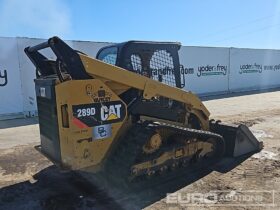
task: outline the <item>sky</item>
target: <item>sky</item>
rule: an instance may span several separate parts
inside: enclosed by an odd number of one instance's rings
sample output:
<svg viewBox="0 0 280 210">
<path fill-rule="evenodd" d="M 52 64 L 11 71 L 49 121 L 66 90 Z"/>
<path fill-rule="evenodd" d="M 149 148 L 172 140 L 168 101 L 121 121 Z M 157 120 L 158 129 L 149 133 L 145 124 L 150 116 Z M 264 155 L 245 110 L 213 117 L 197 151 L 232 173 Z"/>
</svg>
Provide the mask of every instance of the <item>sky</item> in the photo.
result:
<svg viewBox="0 0 280 210">
<path fill-rule="evenodd" d="M 45 0 L 41 1 L 37 0 L 0 0 L 0 36 L 7 37 L 20 37 L 47 38 L 56 35 L 66 40 L 84 40 L 104 42 L 119 42 L 131 40 L 172 41 L 178 41 L 187 46 L 239 47 L 246 48 L 261 48 L 280 49 L 280 0 L 137 0 L 102 0 Z"/>
</svg>

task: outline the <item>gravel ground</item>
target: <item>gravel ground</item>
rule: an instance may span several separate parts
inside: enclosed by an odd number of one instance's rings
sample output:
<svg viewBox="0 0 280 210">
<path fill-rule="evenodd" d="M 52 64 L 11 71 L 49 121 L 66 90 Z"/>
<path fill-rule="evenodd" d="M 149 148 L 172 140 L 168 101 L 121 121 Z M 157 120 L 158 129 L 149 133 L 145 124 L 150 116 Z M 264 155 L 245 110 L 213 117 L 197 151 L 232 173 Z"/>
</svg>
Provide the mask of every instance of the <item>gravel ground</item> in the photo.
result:
<svg viewBox="0 0 280 210">
<path fill-rule="evenodd" d="M 140 196 L 128 199 L 124 202 L 136 205 L 124 205 L 120 202 L 106 197 L 106 193 L 97 190 L 78 179 L 70 173 L 62 173 L 45 158 L 36 151 L 33 147 L 39 143 L 39 132 L 36 118 L 0 121 L 0 209 L 119 209 L 123 208 L 170 209 L 231 209 L 280 209 L 280 91 L 271 92 L 215 99 L 205 100 L 206 106 L 212 114 L 212 118 L 235 124 L 243 123 L 247 125 L 259 139 L 264 142 L 264 149 L 259 153 L 252 156 L 236 160 L 224 159 L 211 168 L 180 180 L 176 180 L 176 184 L 170 182 L 163 186 L 148 190 L 144 194 L 145 200 Z M 209 204 L 198 206 L 189 206 L 189 200 Z M 173 193 L 167 197 L 165 193 Z M 217 202 L 216 194 L 220 200 Z"/>
</svg>

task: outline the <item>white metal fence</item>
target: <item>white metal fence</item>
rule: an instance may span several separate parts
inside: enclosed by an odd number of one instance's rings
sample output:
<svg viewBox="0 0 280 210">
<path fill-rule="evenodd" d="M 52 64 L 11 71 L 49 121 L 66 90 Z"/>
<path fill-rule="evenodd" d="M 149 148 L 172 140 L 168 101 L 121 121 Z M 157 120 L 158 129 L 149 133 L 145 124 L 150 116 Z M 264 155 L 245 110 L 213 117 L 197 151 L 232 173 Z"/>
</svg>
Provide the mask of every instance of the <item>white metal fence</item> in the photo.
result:
<svg viewBox="0 0 280 210">
<path fill-rule="evenodd" d="M 206 95 L 263 89 L 280 87 L 280 50 L 245 49 L 229 48 L 201 47 L 193 47 L 183 46 L 180 51 L 179 54 L 185 77 L 186 85 L 185 89 L 190 90 L 198 94 Z M 34 67 L 23 51 L 26 46 L 31 46 L 46 41 L 41 39 L 19 38 L 0 38 L 0 118 L 15 116 L 34 116 L 37 110 L 34 84 L 35 72 Z M 80 41 L 67 41 L 68 44 L 75 49 L 82 51 L 89 55 L 94 56 L 100 48 L 110 43 L 103 43 Z M 47 49 L 45 53 L 51 55 Z"/>
</svg>

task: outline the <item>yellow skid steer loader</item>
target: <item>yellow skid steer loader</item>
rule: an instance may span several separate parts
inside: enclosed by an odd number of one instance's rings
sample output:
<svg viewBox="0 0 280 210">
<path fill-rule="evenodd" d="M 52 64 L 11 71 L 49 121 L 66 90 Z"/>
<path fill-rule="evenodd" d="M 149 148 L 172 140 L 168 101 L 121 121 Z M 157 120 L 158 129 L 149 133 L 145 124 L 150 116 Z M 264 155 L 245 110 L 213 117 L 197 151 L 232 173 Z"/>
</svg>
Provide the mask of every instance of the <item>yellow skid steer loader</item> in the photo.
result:
<svg viewBox="0 0 280 210">
<path fill-rule="evenodd" d="M 95 58 L 73 49 L 57 37 L 52 37 L 47 41 L 38 45 L 26 48 L 25 52 L 36 68 L 37 79 L 35 79 L 41 143 L 38 149 L 54 163 L 63 169 L 78 171 L 86 171 L 93 174 L 103 171 L 127 182 L 131 182 L 141 177 L 161 176 L 167 172 L 198 164 L 209 159 L 219 159 L 225 156 L 237 157 L 252 152 L 257 152 L 262 149 L 262 145 L 245 125 L 231 126 L 223 124 L 219 121 L 209 120 L 210 113 L 198 97 L 191 92 L 183 90 L 185 83 L 184 76 L 180 70 L 178 51 L 180 47 L 180 43 L 131 41 L 101 48 Z M 50 48 L 56 57 L 55 61 L 49 59 L 40 52 L 43 48 Z"/>
</svg>

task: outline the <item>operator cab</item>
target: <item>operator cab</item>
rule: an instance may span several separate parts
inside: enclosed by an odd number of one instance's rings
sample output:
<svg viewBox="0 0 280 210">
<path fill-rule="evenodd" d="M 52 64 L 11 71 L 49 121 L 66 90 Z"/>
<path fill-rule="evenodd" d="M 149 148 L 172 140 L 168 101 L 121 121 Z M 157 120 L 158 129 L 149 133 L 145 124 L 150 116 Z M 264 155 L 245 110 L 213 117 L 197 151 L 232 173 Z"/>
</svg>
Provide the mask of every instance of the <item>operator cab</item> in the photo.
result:
<svg viewBox="0 0 280 210">
<path fill-rule="evenodd" d="M 97 54 L 96 58 L 102 61 L 128 70 L 148 77 L 171 86 L 180 88 L 184 87 L 184 77 L 181 77 L 179 60 L 178 51 L 181 47 L 180 43 L 174 42 L 155 42 L 133 41 L 129 41 L 123 43 L 107 46 L 100 49 Z"/>
</svg>

